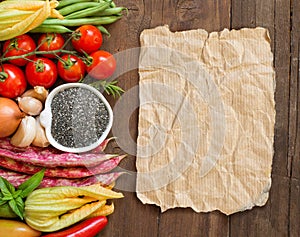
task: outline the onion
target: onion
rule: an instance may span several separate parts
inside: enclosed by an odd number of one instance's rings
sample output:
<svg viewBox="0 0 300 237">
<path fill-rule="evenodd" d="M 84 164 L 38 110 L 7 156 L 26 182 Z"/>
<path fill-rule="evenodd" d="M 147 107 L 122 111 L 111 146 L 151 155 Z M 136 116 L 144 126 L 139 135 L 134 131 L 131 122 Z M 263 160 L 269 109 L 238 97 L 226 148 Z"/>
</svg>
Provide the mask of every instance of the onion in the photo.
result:
<svg viewBox="0 0 300 237">
<path fill-rule="evenodd" d="M 15 103 L 12 99 L 1 97 L 0 98 L 0 138 L 1 138 L 9 136 L 15 132 L 22 119 L 25 115 L 23 112 L 21 112 L 16 102 Z"/>
</svg>

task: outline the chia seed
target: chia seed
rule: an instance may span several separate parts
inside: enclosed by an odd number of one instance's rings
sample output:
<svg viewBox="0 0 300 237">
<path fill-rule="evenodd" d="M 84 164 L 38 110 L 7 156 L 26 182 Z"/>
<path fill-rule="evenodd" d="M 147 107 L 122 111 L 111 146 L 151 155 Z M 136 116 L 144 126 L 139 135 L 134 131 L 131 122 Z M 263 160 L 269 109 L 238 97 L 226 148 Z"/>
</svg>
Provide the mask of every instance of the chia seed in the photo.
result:
<svg viewBox="0 0 300 237">
<path fill-rule="evenodd" d="M 109 123 L 109 114 L 104 102 L 91 91 L 87 89 L 74 87 L 75 88 L 69 88 L 56 94 L 53 98 L 51 105 L 52 115 L 52 119 L 51 132 L 54 139 L 60 144 L 66 147 L 76 148 L 89 146 L 97 141 L 102 135 Z"/>
</svg>

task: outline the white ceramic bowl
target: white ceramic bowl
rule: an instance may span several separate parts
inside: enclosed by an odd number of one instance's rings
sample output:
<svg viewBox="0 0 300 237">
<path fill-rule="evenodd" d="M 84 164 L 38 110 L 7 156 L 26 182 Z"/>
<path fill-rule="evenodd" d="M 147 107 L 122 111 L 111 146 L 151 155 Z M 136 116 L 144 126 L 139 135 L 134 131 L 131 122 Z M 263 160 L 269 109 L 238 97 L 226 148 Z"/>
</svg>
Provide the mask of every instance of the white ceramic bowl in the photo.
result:
<svg viewBox="0 0 300 237">
<path fill-rule="evenodd" d="M 49 94 L 46 100 L 44 109 L 40 115 L 40 120 L 43 127 L 45 128 L 46 136 L 52 146 L 62 151 L 76 153 L 88 152 L 88 151 L 92 150 L 98 146 L 104 141 L 108 134 L 112 126 L 113 120 L 113 113 L 111 107 L 105 98 L 98 90 L 93 87 L 86 84 L 80 83 L 67 83 L 59 86 L 53 89 Z M 107 109 L 109 118 L 108 123 L 106 128 L 99 139 L 95 142 L 87 146 L 83 147 L 68 147 L 64 146 L 56 141 L 53 136 L 51 131 L 52 121 L 52 113 L 51 106 L 53 98 L 56 94 L 69 88 L 75 88 L 84 88 L 89 90 L 95 94 L 103 103 Z"/>
</svg>

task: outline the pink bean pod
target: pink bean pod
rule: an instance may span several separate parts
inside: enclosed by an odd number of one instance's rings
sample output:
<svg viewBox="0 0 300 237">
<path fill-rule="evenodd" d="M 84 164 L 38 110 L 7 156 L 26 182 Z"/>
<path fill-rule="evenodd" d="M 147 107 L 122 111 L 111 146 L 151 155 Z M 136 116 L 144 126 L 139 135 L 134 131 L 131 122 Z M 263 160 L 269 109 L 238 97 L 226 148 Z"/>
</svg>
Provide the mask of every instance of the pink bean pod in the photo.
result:
<svg viewBox="0 0 300 237">
<path fill-rule="evenodd" d="M 0 139 L 0 156 L 38 166 L 47 167 L 58 167 L 56 166 L 71 167 L 78 166 L 93 167 L 103 162 L 104 161 L 116 156 L 118 156 L 114 154 L 94 153 L 89 153 L 79 154 L 62 152 L 52 147 L 42 148 L 30 146 L 25 148 L 19 148 L 14 146 L 10 144 L 9 139 Z"/>
<path fill-rule="evenodd" d="M 120 162 L 126 155 L 116 156 L 104 161 L 96 166 L 87 168 L 88 167 L 49 167 L 51 168 L 43 166 L 46 168 L 44 175 L 48 177 L 71 178 L 82 178 L 100 174 L 106 173 L 117 167 Z M 43 167 L 30 164 L 23 162 L 18 161 L 5 157 L 0 157 L 0 166 L 9 170 L 16 171 L 27 174 L 32 174 L 36 173 L 42 169 Z"/>
<path fill-rule="evenodd" d="M 110 172 L 112 173 L 101 174 L 85 178 L 75 179 L 60 178 L 48 177 L 44 177 L 39 187 L 41 188 L 44 187 L 65 186 L 76 186 L 76 187 L 92 185 L 93 184 L 100 183 L 103 185 L 109 185 L 118 179 L 125 172 Z M 0 176 L 8 180 L 13 186 L 17 187 L 22 183 L 31 177 L 30 175 L 19 173 L 14 171 L 10 171 L 5 169 L 0 169 Z"/>
</svg>

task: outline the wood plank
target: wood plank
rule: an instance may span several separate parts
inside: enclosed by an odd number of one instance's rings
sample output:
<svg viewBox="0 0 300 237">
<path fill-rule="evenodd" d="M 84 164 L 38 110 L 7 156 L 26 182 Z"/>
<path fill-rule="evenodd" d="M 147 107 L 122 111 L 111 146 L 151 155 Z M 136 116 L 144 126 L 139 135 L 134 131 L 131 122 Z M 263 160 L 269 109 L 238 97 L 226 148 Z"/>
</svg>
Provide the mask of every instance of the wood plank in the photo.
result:
<svg viewBox="0 0 300 237">
<path fill-rule="evenodd" d="M 231 9 L 232 14 L 231 17 L 231 27 L 237 29 L 244 27 L 255 27 L 256 25 L 256 1 L 248 0 L 241 1 L 235 0 L 233 0 L 231 4 L 232 4 Z"/>
<path fill-rule="evenodd" d="M 299 236 L 300 230 L 299 219 L 300 221 L 300 152 L 300 125 L 299 121 L 300 115 L 300 111 L 299 107 L 300 103 L 300 59 L 300 1 L 292 1 L 292 17 L 291 40 L 291 74 L 290 97 L 290 115 L 289 144 L 289 156 L 291 161 L 291 165 L 290 172 L 291 170 L 290 195 L 290 204 L 289 231 L 290 237 L 294 237 Z"/>
<path fill-rule="evenodd" d="M 300 227 L 299 223 L 300 217 L 300 180 L 298 179 L 293 178 L 291 182 L 291 195 L 290 214 L 289 224 L 290 232 L 290 237 L 298 237 L 300 232 Z"/>
<path fill-rule="evenodd" d="M 171 29 L 176 30 L 184 30 L 202 28 L 210 32 L 213 31 L 219 31 L 230 27 L 230 0 L 217 0 L 213 1 L 205 0 L 201 1 L 187 0 L 179 0 L 175 6 L 174 1 L 167 0 L 169 1 L 164 1 L 164 5 L 166 10 L 164 10 L 164 20 L 168 18 L 170 23 Z M 173 10 L 173 14 L 170 14 L 170 9 L 175 9 L 175 13 Z"/>
<path fill-rule="evenodd" d="M 217 212 L 207 213 L 209 214 L 201 213 L 196 213 L 190 209 L 186 209 L 178 208 L 173 210 L 168 210 L 167 212 L 163 213 L 160 219 L 159 232 L 161 237 L 180 237 L 184 236 L 193 237 L 197 237 L 201 236 L 212 237 L 218 236 L 219 237 L 224 237 L 229 236 L 229 231 L 228 218 L 224 215 Z"/>
<path fill-rule="evenodd" d="M 300 179 L 300 125 L 299 121 L 300 117 L 300 84 L 299 86 L 300 80 L 300 1 L 293 1 L 292 27 L 291 32 L 292 41 L 291 42 L 291 69 L 290 104 L 290 140 L 290 150 L 289 155 L 291 162 L 291 175 L 292 177 Z"/>
<path fill-rule="evenodd" d="M 289 176 L 290 170 L 289 172 L 290 162 L 288 159 L 288 137 L 287 133 L 289 130 L 289 101 L 290 65 L 290 55 L 286 52 L 290 52 L 290 1 L 276 1 L 275 10 L 275 34 L 274 38 L 275 42 L 275 49 L 274 53 L 275 59 L 274 63 L 276 74 L 276 90 L 275 94 L 276 108 L 275 141 L 275 154 L 273 166 L 273 173 L 283 176 Z"/>
</svg>

